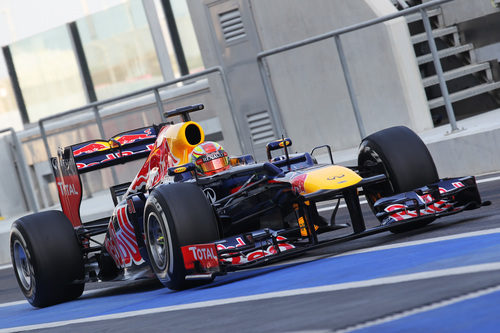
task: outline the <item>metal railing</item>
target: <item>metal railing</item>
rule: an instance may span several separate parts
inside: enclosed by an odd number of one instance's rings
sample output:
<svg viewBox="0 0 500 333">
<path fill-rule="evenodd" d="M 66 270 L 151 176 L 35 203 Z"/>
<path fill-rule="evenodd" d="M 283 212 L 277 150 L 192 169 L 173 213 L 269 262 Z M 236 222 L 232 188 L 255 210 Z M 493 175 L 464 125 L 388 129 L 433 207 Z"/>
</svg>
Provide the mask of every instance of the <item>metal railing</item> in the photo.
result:
<svg viewBox="0 0 500 333">
<path fill-rule="evenodd" d="M 0 129 L 0 133 L 10 132 L 12 140 L 11 144 L 13 149 L 14 157 L 15 161 L 14 161 L 18 171 L 21 184 L 21 188 L 26 200 L 27 209 L 32 211 L 36 213 L 40 210 L 39 204 L 34 194 L 34 187 L 31 179 L 21 144 L 19 140 L 15 130 L 11 128 Z"/>
<path fill-rule="evenodd" d="M 257 55 L 257 60 L 261 76 L 267 97 L 271 108 L 272 114 L 276 115 L 276 122 L 282 133 L 286 133 L 279 109 L 276 96 L 272 88 L 270 72 L 267 64 L 265 60 L 266 57 L 301 47 L 327 39 L 334 38 L 344 77 L 348 91 L 357 125 L 361 138 L 365 138 L 366 134 L 357 99 L 345 54 L 342 46 L 341 35 L 414 13 L 420 12 L 422 16 L 426 32 L 441 90 L 450 124 L 453 132 L 458 130 L 453 109 L 444 77 L 443 72 L 429 20 L 426 10 L 427 10 L 455 0 L 435 0 L 416 6 L 407 8 L 395 13 L 339 29 L 300 41 L 284 45 L 267 51 L 261 52 Z"/>
<path fill-rule="evenodd" d="M 101 138 L 106 138 L 99 107 L 103 105 L 109 104 L 153 92 L 155 97 L 156 104 L 163 123 L 165 121 L 163 104 L 159 90 L 168 86 L 202 77 L 212 73 L 219 72 L 230 111 L 234 109 L 233 101 L 224 71 L 221 66 L 216 66 L 196 73 L 183 76 L 179 78 L 146 88 L 111 98 L 87 104 L 87 105 L 73 109 L 47 117 L 40 119 L 38 122 L 40 130 L 40 134 L 43 141 L 49 162 L 52 155 L 48 141 L 44 123 L 46 122 L 91 109 L 93 110 L 94 116 Z M 233 115 L 233 120 L 236 130 L 240 133 L 238 123 Z"/>
</svg>

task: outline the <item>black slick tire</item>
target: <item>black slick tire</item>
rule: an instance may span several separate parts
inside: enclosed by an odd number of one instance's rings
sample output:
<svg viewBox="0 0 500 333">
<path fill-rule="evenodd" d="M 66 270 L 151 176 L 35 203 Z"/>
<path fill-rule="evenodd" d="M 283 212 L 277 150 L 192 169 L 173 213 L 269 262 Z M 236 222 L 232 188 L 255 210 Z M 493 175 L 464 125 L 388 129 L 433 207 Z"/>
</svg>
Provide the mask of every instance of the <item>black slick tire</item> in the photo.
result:
<svg viewBox="0 0 500 333">
<path fill-rule="evenodd" d="M 403 126 L 398 126 L 385 129 L 372 134 L 361 141 L 358 157 L 358 167 L 365 176 L 369 176 L 382 173 L 387 176 L 388 182 L 363 187 L 368 203 L 372 209 L 375 201 L 382 197 L 390 196 L 399 193 L 410 191 L 439 181 L 437 170 L 431 155 L 424 143 L 412 130 Z M 390 229 L 394 233 L 404 232 L 418 228 L 428 224 L 435 219 L 431 217 L 412 224 L 398 226 Z"/>
<path fill-rule="evenodd" d="M 21 289 L 29 303 L 36 307 L 44 307 L 75 299 L 83 294 L 84 286 L 84 263 L 81 248 L 72 225 L 65 215 L 59 211 L 45 211 L 20 218 L 13 223 L 10 236 L 10 245 L 11 257 L 16 278 Z"/>
<path fill-rule="evenodd" d="M 159 186 L 152 191 L 146 202 L 144 217 L 145 242 L 151 267 L 162 284 L 170 289 L 178 290 L 187 288 L 197 284 L 185 280 L 186 274 L 181 247 L 187 245 L 212 242 L 219 239 L 218 225 L 212 208 L 202 191 L 197 185 L 189 183 L 173 183 Z"/>
</svg>

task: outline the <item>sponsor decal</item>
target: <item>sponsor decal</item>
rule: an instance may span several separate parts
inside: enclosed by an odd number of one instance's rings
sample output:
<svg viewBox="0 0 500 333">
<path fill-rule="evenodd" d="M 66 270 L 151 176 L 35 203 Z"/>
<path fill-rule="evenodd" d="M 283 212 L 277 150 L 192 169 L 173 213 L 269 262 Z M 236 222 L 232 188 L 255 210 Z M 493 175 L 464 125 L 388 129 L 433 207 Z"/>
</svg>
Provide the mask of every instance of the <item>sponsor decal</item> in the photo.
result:
<svg viewBox="0 0 500 333">
<path fill-rule="evenodd" d="M 173 171 L 176 173 L 181 173 L 186 171 L 188 169 L 185 167 L 180 167 L 178 168 L 177 168 Z"/>
<path fill-rule="evenodd" d="M 199 244 L 195 245 L 185 246 L 181 248 L 183 255 L 186 270 L 187 269 L 195 269 L 195 262 L 198 262 L 201 267 L 206 269 L 213 270 L 218 268 L 219 266 L 216 247 L 215 244 Z"/>
<path fill-rule="evenodd" d="M 430 215 L 446 211 L 454 206 L 443 200 L 440 200 L 434 203 L 430 204 L 429 203 L 433 202 L 435 200 L 430 194 L 426 194 L 421 196 L 417 195 L 418 198 L 421 203 L 426 204 L 425 208 L 420 210 L 420 215 Z M 390 205 L 384 209 L 387 213 L 388 212 L 398 211 L 389 216 L 395 221 L 400 221 L 417 217 L 419 216 L 416 210 L 408 210 L 406 205 L 400 204 L 394 204 Z M 448 192 L 444 188 L 439 188 L 440 194 Z"/>
<path fill-rule="evenodd" d="M 216 202 L 217 198 L 216 193 L 212 188 L 205 188 L 204 187 L 203 192 L 207 198 L 212 204 Z"/>
<path fill-rule="evenodd" d="M 132 199 L 131 198 L 127 200 L 128 212 L 131 214 L 135 214 L 136 212 L 134 204 Z"/>
<path fill-rule="evenodd" d="M 228 155 L 227 154 L 227 153 L 220 151 L 216 151 L 216 152 L 205 154 L 207 155 L 202 156 L 202 162 L 207 162 L 211 161 L 215 159 L 222 158 Z"/>
<path fill-rule="evenodd" d="M 304 188 L 305 181 L 307 177 L 307 174 L 300 174 L 298 175 L 293 177 L 290 182 L 292 186 L 292 190 L 296 192 L 297 193 L 301 193 L 305 192 L 305 186 Z"/>
<path fill-rule="evenodd" d="M 73 195 L 79 195 L 79 193 L 76 188 L 74 184 L 68 183 L 70 184 L 64 184 L 66 183 L 60 181 L 56 183 L 58 184 L 57 185 L 61 194 L 66 196 Z"/>
<path fill-rule="evenodd" d="M 87 154 L 108 149 L 110 148 L 109 143 L 102 141 L 104 142 L 94 142 L 84 145 L 81 147 L 75 150 L 73 150 L 73 154 L 75 157 L 83 154 Z"/>
<path fill-rule="evenodd" d="M 155 135 L 152 134 L 152 132 L 151 128 L 146 128 L 142 133 L 134 134 L 126 134 L 112 138 L 121 144 L 122 145 L 130 144 L 135 142 L 139 140 L 142 140 L 151 138 L 155 138 Z"/>
<path fill-rule="evenodd" d="M 122 268 L 131 266 L 132 264 L 139 265 L 145 261 L 140 254 L 135 236 L 134 229 L 127 215 L 127 209 L 128 205 L 120 206 L 116 211 L 116 216 L 112 217 L 108 227 L 109 234 L 105 241 L 105 246 L 108 252 L 112 257 L 118 266 L 122 267 Z M 113 223 L 113 218 L 115 218 L 119 228 L 115 228 Z"/>
<path fill-rule="evenodd" d="M 277 252 L 274 246 L 272 245 L 265 247 L 265 243 L 262 249 L 255 250 L 249 253 L 243 254 L 229 258 L 221 258 L 222 261 L 229 263 L 234 265 L 247 263 L 258 259 L 264 257 L 270 256 L 276 254 Z M 236 238 L 237 243 L 236 246 L 226 246 L 222 244 L 217 244 L 217 250 L 222 250 L 229 249 L 241 247 L 246 245 L 241 236 Z M 287 242 L 283 242 L 279 244 L 279 249 L 283 252 L 295 248 L 295 246 Z M 282 236 L 279 236 L 275 238 L 280 242 L 286 240 L 286 238 Z M 239 252 L 234 252 L 236 253 L 231 253 L 232 256 Z"/>
</svg>

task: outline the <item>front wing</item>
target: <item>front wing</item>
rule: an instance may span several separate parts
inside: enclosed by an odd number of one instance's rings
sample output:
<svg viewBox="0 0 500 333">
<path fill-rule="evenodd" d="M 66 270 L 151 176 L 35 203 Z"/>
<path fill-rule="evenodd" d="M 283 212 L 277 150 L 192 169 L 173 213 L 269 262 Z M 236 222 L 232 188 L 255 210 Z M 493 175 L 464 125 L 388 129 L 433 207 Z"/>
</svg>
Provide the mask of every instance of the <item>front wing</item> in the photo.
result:
<svg viewBox="0 0 500 333">
<path fill-rule="evenodd" d="M 381 222 L 380 226 L 366 229 L 359 205 L 359 196 L 354 203 L 352 193 L 357 194 L 357 186 L 339 191 L 331 191 L 303 196 L 298 213 L 305 223 L 294 230 L 287 229 L 279 230 L 264 229 L 224 239 L 211 244 L 196 244 L 183 247 L 185 267 L 188 274 L 186 279 L 210 279 L 215 276 L 280 260 L 302 253 L 308 250 L 351 240 L 386 231 L 395 227 L 421 221 L 453 214 L 466 210 L 475 209 L 490 202 L 482 202 L 477 187 L 475 177 L 469 177 L 443 179 L 436 183 L 411 191 L 380 199 L 373 206 L 376 216 Z M 339 195 L 343 196 L 349 210 L 353 224 L 353 233 L 325 239 L 320 241 L 317 236 L 319 231 L 313 220 L 315 214 L 309 210 L 317 208 L 310 203 L 327 200 L 337 199 Z M 374 183 L 381 180 L 377 178 L 373 178 Z"/>
</svg>

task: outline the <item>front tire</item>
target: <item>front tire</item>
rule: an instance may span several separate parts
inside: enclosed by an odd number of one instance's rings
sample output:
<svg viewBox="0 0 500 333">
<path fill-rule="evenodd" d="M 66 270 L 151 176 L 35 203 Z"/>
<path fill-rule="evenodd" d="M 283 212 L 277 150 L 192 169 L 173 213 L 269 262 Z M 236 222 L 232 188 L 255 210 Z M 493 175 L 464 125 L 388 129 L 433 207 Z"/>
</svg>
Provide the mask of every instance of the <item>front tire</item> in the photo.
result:
<svg viewBox="0 0 500 333">
<path fill-rule="evenodd" d="M 363 188 L 368 203 L 373 211 L 373 204 L 380 198 L 413 190 L 423 186 L 438 182 L 439 178 L 432 156 L 423 142 L 412 130 L 403 126 L 398 126 L 382 130 L 366 137 L 361 143 L 358 158 L 359 169 L 368 176 L 384 173 L 388 179 L 386 183 L 369 185 Z M 417 222 L 391 228 L 390 231 L 396 233 L 412 230 L 431 223 L 435 218 L 430 217 Z"/>
<path fill-rule="evenodd" d="M 211 242 L 219 239 L 218 225 L 212 208 L 200 188 L 194 184 L 188 183 L 172 183 L 174 184 L 161 185 L 152 191 L 146 202 L 144 220 L 145 241 L 151 267 L 162 284 L 171 289 L 177 290 L 184 289 L 193 285 L 191 282 L 185 280 L 186 274 L 181 247 L 187 245 Z"/>
<path fill-rule="evenodd" d="M 47 211 L 23 217 L 14 222 L 11 229 L 10 242 L 11 259 L 18 284 L 29 303 L 36 307 L 44 307 L 71 300 L 82 295 L 84 287 L 84 264 L 81 249 L 72 224 L 61 211 Z"/>
</svg>

